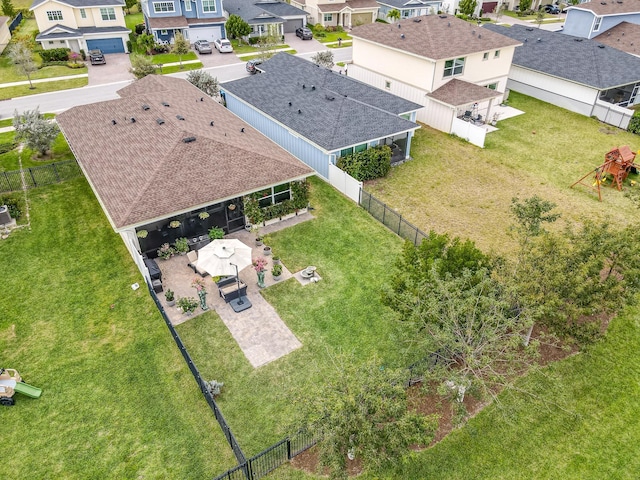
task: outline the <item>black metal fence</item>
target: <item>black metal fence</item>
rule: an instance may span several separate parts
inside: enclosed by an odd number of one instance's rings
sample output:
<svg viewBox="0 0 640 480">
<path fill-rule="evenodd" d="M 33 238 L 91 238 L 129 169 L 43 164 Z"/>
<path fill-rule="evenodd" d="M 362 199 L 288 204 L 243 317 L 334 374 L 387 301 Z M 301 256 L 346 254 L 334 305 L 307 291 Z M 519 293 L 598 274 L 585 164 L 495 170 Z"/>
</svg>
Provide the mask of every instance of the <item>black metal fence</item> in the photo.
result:
<svg viewBox="0 0 640 480">
<path fill-rule="evenodd" d="M 147 281 L 147 286 L 151 295 L 180 351 L 211 409 L 236 457 L 239 464 L 246 464 L 246 458 L 225 419 L 196 367 L 191 358 L 179 335 L 171 323 L 152 286 Z"/>
<path fill-rule="evenodd" d="M 8 27 L 10 32 L 11 32 L 12 34 L 15 29 L 21 22 L 23 18 L 23 14 L 22 12 L 18 12 L 16 16 L 11 22 Z"/>
<path fill-rule="evenodd" d="M 413 242 L 414 245 L 419 245 L 428 235 L 406 220 L 398 213 L 370 194 L 361 189 L 360 194 L 359 204 L 374 217 L 399 236 Z"/>
<path fill-rule="evenodd" d="M 82 172 L 75 160 L 69 160 L 50 164 L 13 171 L 0 172 L 0 193 L 5 192 L 9 192 L 22 190 L 22 175 L 23 173 L 27 188 L 34 188 L 40 186 L 53 184 L 81 176 Z"/>
</svg>

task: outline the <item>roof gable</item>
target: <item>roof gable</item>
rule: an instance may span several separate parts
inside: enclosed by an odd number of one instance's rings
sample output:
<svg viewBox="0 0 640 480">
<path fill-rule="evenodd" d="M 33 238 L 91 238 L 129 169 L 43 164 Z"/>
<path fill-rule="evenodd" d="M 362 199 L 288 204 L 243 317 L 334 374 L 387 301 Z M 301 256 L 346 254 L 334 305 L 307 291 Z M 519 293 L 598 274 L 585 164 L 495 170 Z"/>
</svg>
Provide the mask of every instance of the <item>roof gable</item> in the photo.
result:
<svg viewBox="0 0 640 480">
<path fill-rule="evenodd" d="M 494 32 L 489 32 L 467 22 L 450 15 L 428 15 L 405 20 L 392 24 L 374 23 L 355 27 L 351 33 L 352 37 L 360 38 L 369 41 L 388 47 L 429 59 L 437 60 L 460 57 L 475 53 L 518 45 L 519 43 L 511 38 Z"/>
<path fill-rule="evenodd" d="M 75 107 L 60 114 L 57 120 L 86 175 L 115 227 L 120 228 L 167 216 L 269 186 L 313 174 L 311 169 L 234 115 L 221 105 L 184 80 L 153 75 L 137 81 L 119 91 L 120 99 Z M 184 142 L 191 136 L 196 141 Z"/>
<path fill-rule="evenodd" d="M 234 95 L 327 151 L 331 151 L 367 141 L 418 128 L 417 124 L 404 119 L 397 115 L 417 110 L 422 106 L 375 88 L 292 55 L 280 53 L 260 66 L 264 73 L 224 83 L 223 89 Z"/>
<path fill-rule="evenodd" d="M 613 48 L 608 47 L 597 41 L 539 29 L 517 25 L 508 28 L 495 25 L 486 25 L 485 28 L 510 36 L 521 41 L 522 45 L 514 52 L 513 64 L 602 90 L 608 88 L 640 82 L 640 58 L 634 56 Z"/>
</svg>

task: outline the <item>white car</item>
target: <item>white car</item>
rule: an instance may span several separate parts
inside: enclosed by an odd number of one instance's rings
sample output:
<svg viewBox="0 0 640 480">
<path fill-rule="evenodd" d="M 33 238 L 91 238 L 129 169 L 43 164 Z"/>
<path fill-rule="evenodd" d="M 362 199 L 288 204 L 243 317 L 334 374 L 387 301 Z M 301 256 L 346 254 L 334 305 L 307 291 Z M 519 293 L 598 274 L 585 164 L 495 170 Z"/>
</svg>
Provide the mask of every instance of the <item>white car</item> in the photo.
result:
<svg viewBox="0 0 640 480">
<path fill-rule="evenodd" d="M 231 43 L 228 39 L 224 39 L 220 38 L 214 41 L 214 45 L 217 50 L 221 53 L 229 53 L 233 52 L 233 48 Z"/>
</svg>

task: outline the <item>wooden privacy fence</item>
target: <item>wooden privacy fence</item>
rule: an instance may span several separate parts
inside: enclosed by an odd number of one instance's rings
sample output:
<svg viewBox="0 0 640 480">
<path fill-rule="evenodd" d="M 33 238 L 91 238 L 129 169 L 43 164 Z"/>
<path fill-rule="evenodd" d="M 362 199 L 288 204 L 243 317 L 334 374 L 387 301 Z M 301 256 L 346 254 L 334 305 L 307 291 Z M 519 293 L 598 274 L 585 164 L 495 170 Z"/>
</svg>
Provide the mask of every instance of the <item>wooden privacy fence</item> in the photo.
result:
<svg viewBox="0 0 640 480">
<path fill-rule="evenodd" d="M 81 176 L 82 172 L 75 160 L 69 160 L 50 164 L 13 171 L 0 172 L 0 193 L 16 191 L 22 190 L 22 174 L 24 174 L 24 180 L 27 188 L 35 188 L 35 187 L 57 183 Z"/>
<path fill-rule="evenodd" d="M 428 235 L 409 222 L 402 218 L 402 215 L 398 213 L 379 200 L 374 197 L 370 194 L 361 189 L 360 192 L 360 199 L 359 204 L 375 218 L 382 223 L 388 228 L 401 237 L 411 241 L 414 245 L 418 246 Z"/>
</svg>

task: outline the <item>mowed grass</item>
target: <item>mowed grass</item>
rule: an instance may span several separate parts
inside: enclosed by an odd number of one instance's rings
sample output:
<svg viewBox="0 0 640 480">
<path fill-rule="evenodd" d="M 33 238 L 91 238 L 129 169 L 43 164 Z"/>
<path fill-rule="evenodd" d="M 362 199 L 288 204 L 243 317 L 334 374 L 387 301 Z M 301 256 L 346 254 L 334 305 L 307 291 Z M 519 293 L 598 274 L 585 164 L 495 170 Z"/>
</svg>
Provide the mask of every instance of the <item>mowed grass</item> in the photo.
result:
<svg viewBox="0 0 640 480">
<path fill-rule="evenodd" d="M 268 236 L 266 240 L 290 271 L 297 271 L 309 265 L 316 265 L 322 281 L 302 287 L 294 278 L 263 290 L 263 294 L 303 345 L 299 350 L 257 369 L 252 368 L 220 319 L 213 311 L 176 327 L 204 378 L 225 382 L 223 392 L 219 399 L 219 405 L 246 454 L 255 454 L 279 440 L 285 435 L 284 425 L 288 422 L 295 407 L 292 403 L 291 392 L 304 390 L 307 386 L 325 382 L 333 374 L 331 357 L 341 352 L 352 352 L 363 361 L 377 354 L 385 365 L 406 366 L 411 362 L 402 356 L 401 350 L 394 340 L 395 325 L 380 302 L 380 290 L 388 279 L 388 274 L 403 242 L 366 213 L 321 180 L 312 181 L 312 214 L 317 218 Z"/>
<path fill-rule="evenodd" d="M 4 88 L 0 88 L 0 100 L 6 100 L 18 97 L 41 94 L 56 91 L 79 88 L 88 85 L 88 77 L 83 77 L 74 79 L 66 80 L 51 81 L 33 84 L 34 89 L 30 89 L 29 84 Z"/>
<path fill-rule="evenodd" d="M 527 198 L 535 194 L 556 203 L 564 221 L 558 222 L 556 228 L 562 228 L 566 221 L 579 222 L 586 217 L 600 222 L 609 221 L 615 224 L 624 224 L 637 217 L 638 211 L 622 193 L 608 186 L 602 188 L 603 202 L 599 202 L 596 193 L 584 186 L 568 187 L 580 178 L 604 162 L 604 154 L 616 146 L 629 145 L 636 152 L 640 143 L 640 137 L 591 119 L 511 91 L 510 105 L 527 113 L 498 122 L 499 131 L 487 134 L 484 150 L 460 139 L 424 126 L 417 133 L 411 149 L 413 160 L 393 169 L 387 178 L 366 183 L 365 189 L 397 211 L 406 219 L 425 231 L 433 230 L 472 239 L 483 249 L 507 253 L 515 247 L 507 233 L 510 223 L 509 206 L 513 197 Z"/>
<path fill-rule="evenodd" d="M 59 134 L 51 147 L 52 156 L 41 157 L 37 157 L 34 152 L 26 148 L 20 153 L 17 148 L 0 155 L 0 171 L 12 171 L 20 169 L 20 159 L 22 163 L 22 168 L 27 168 L 45 165 L 50 163 L 75 159 L 63 135 Z M 0 143 L 9 143 L 14 141 L 15 131 L 0 133 Z"/>
<path fill-rule="evenodd" d="M 3 460 L 3 472 L 11 478 L 111 479 L 116 478 L 209 478 L 234 465 L 235 461 L 216 422 L 175 345 L 121 239 L 111 229 L 86 181 L 82 178 L 65 183 L 31 190 L 31 228 L 15 231 L 0 243 L 3 294 L 0 298 L 0 367 L 17 369 L 28 383 L 44 389 L 41 398 L 36 400 L 17 394 L 15 407 L 2 407 L 2 441 L 6 454 Z M 137 290 L 132 290 L 131 285 L 137 281 L 143 285 Z"/>
</svg>

